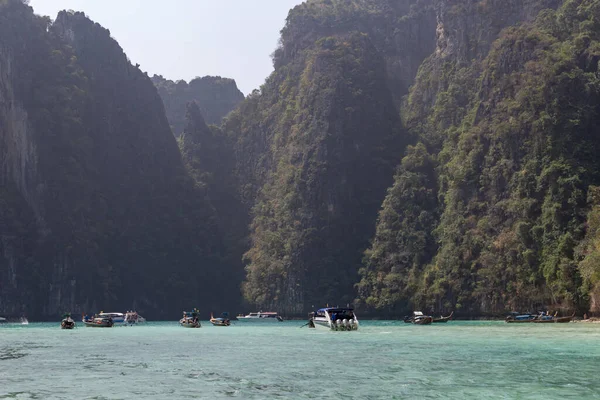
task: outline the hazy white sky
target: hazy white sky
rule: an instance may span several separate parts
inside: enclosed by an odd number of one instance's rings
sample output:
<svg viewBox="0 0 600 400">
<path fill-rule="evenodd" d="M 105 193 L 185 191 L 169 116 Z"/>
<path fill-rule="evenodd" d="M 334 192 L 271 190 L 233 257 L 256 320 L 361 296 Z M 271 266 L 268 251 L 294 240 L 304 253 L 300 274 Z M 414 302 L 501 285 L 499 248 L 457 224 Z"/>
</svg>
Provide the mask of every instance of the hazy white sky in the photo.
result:
<svg viewBox="0 0 600 400">
<path fill-rule="evenodd" d="M 89 17 L 111 31 L 111 35 L 119 42 L 133 63 L 139 63 L 142 69 L 152 75 L 156 73 L 173 80 L 183 79 L 189 80 L 197 76 L 218 75 L 235 79 L 241 91 L 247 94 L 261 85 L 272 70 L 271 55 L 277 46 L 280 30 L 284 26 L 288 11 L 303 0 L 84 0 L 30 0 L 30 4 L 38 14 L 48 15 L 55 18 L 59 10 L 68 9 L 85 12 Z"/>
</svg>

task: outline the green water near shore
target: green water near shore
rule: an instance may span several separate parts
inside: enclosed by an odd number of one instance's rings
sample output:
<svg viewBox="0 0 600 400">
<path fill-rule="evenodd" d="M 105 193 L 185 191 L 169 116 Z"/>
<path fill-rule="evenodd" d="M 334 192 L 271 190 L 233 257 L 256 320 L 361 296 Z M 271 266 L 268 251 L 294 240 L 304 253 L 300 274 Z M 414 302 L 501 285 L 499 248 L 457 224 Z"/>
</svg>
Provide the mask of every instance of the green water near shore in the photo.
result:
<svg viewBox="0 0 600 400">
<path fill-rule="evenodd" d="M 283 323 L 237 323 L 227 328 L 212 327 L 206 321 L 201 329 L 183 329 L 174 322 L 149 323 L 145 326 L 103 329 L 79 327 L 71 331 L 59 329 L 58 323 L 32 323 L 28 325 L 0 325 L 0 398 L 33 399 L 129 399 L 230 398 L 253 399 L 545 399 L 600 399 L 600 324 L 506 324 L 502 322 L 458 322 L 427 326 L 415 326 L 396 321 L 363 321 L 358 332 L 328 332 L 300 327 L 304 321 L 287 321 Z"/>
</svg>

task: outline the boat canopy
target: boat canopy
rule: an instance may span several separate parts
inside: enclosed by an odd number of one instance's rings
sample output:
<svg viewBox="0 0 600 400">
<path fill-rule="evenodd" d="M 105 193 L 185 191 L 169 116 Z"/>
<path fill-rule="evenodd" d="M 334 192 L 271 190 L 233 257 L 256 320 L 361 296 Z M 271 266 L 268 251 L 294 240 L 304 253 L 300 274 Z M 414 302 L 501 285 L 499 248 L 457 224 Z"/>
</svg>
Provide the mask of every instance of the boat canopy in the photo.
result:
<svg viewBox="0 0 600 400">
<path fill-rule="evenodd" d="M 413 314 L 414 312 L 414 316 L 423 316 L 424 314 L 420 311 L 414 311 Z"/>
<path fill-rule="evenodd" d="M 342 312 L 353 311 L 353 308 L 345 308 L 333 307 L 329 307 L 327 308 L 323 308 L 318 310 L 317 313 L 323 313 L 326 311 L 330 313 L 335 312 Z"/>
<path fill-rule="evenodd" d="M 102 312 L 98 314 L 98 316 L 103 317 L 123 317 L 124 315 L 123 313 L 113 312 Z"/>
<path fill-rule="evenodd" d="M 184 311 L 183 314 L 188 317 L 192 317 L 197 316 L 198 313 L 196 311 L 192 312 Z"/>
</svg>

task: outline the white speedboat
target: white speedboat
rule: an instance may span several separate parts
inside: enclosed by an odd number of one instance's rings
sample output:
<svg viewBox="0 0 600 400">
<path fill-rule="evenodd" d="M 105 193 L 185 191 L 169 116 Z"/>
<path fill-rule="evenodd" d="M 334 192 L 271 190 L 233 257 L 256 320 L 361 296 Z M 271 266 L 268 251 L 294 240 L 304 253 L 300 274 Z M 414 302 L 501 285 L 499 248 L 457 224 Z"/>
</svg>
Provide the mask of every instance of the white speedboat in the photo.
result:
<svg viewBox="0 0 600 400">
<path fill-rule="evenodd" d="M 337 331 L 354 331 L 358 329 L 359 323 L 352 308 L 324 308 L 320 309 L 315 313 L 311 320 L 315 328 L 320 329 L 325 329 Z"/>
<path fill-rule="evenodd" d="M 277 312 L 266 312 L 258 311 L 260 312 L 255 312 L 244 315 L 241 314 L 236 317 L 238 321 L 258 321 L 262 322 L 275 321 L 283 322 L 283 317 L 279 316 Z"/>
<path fill-rule="evenodd" d="M 111 318 L 114 324 L 120 324 L 124 323 L 125 319 L 125 315 L 122 313 L 114 312 L 110 312 L 106 313 L 101 311 L 96 317 L 101 318 Z"/>
<path fill-rule="evenodd" d="M 134 311 L 129 311 L 125 313 L 124 319 L 124 323 L 128 325 L 135 325 L 142 324 L 146 322 L 146 319 Z"/>
<path fill-rule="evenodd" d="M 7 321 L 7 319 L 3 317 L 0 317 L 0 323 L 6 323 Z"/>
</svg>

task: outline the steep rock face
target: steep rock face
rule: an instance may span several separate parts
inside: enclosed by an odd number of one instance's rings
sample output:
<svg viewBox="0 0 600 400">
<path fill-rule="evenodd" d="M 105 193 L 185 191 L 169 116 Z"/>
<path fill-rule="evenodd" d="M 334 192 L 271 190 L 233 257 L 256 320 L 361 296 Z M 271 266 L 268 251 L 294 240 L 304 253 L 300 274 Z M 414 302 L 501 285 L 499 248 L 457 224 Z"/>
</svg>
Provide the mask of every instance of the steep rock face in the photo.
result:
<svg viewBox="0 0 600 400">
<path fill-rule="evenodd" d="M 166 79 L 156 74 L 152 79 L 164 103 L 167 116 L 174 135 L 179 138 L 185 126 L 186 108 L 187 103 L 194 101 L 198 104 L 200 110 L 207 124 L 220 125 L 224 117 L 233 110 L 244 100 L 244 96 L 239 90 L 234 80 L 226 78 L 208 76 L 191 80 L 189 84 L 182 80 L 175 82 Z"/>
<path fill-rule="evenodd" d="M 2 203 L 0 231 L 1 238 L 0 277 L 0 311 L 16 314 L 26 311 L 26 305 L 30 306 L 28 311 L 41 312 L 42 303 L 48 300 L 48 290 L 53 288 L 53 251 L 57 245 L 55 238 L 69 228 L 69 220 L 62 219 L 52 212 L 54 206 L 68 208 L 72 203 L 59 198 L 59 186 L 82 193 L 86 190 L 77 180 L 63 180 L 81 171 L 77 155 L 71 158 L 58 158 L 50 155 L 53 151 L 71 146 L 71 137 L 79 128 L 78 84 L 83 86 L 76 67 L 69 62 L 69 50 L 55 44 L 47 31 L 49 20 L 33 15 L 32 10 L 19 1 L 8 0 L 0 3 L 1 34 L 0 117 L 2 152 L 0 199 Z M 46 269 L 41 266 L 41 262 L 47 262 Z"/>
<path fill-rule="evenodd" d="M 496 313 L 511 309 L 534 309 L 538 307 L 587 308 L 586 294 L 594 282 L 587 263 L 588 286 L 582 290 L 576 245 L 583 237 L 586 191 L 598 181 L 598 167 L 592 156 L 599 144 L 595 128 L 597 93 L 595 32 L 598 4 L 594 1 L 566 1 L 558 11 L 542 9 L 555 6 L 557 2 L 527 2 L 522 10 L 509 2 L 486 14 L 497 18 L 495 24 L 489 20 L 478 29 L 458 29 L 478 17 L 467 5 L 480 6 L 491 2 L 470 2 L 453 8 L 455 20 L 449 21 L 450 12 L 441 15 L 438 51 L 424 63 L 404 111 L 413 136 L 420 141 L 419 152 L 408 153 L 384 204 L 372 249 L 368 253 L 359 292 L 366 303 L 379 309 L 420 307 L 439 311 L 452 308 L 468 314 Z M 492 44 L 487 38 L 480 46 L 466 45 L 481 37 L 498 39 Z M 515 24 L 516 19 L 525 19 L 515 27 L 500 32 L 500 27 Z M 430 188 L 431 200 L 423 201 L 424 188 Z M 453 33 L 469 39 L 451 40 Z M 537 13 L 534 23 L 526 21 Z"/>
<path fill-rule="evenodd" d="M 24 294 L 20 290 L 25 271 L 18 266 L 23 263 L 24 251 L 22 244 L 26 236 L 36 234 L 35 225 L 44 226 L 43 211 L 38 185 L 38 155 L 29 118 L 21 103 L 17 100 L 12 86 L 14 79 L 14 59 L 4 43 L 0 50 L 0 209 L 0 294 L 0 309 L 17 315 L 21 310 L 17 307 Z M 13 303 L 7 299 L 17 299 Z"/>
<path fill-rule="evenodd" d="M 279 138 L 276 168 L 260 192 L 253 229 L 253 247 L 249 252 L 248 281 L 245 286 L 246 294 L 261 305 L 276 307 L 290 313 L 300 313 L 313 304 L 337 300 L 343 302 L 352 301 L 344 294 L 351 293 L 360 256 L 359 249 L 366 243 L 370 226 L 392 170 L 389 160 L 400 146 L 401 140 L 396 130 L 399 122 L 392 99 L 385 85 L 384 64 L 367 38 L 358 34 L 348 37 L 323 39 L 309 56 L 296 99 L 301 111 L 290 128 L 290 134 Z M 369 71 L 374 71 L 373 80 L 364 80 Z M 376 179 L 365 171 L 376 171 Z"/>
<path fill-rule="evenodd" d="M 554 9 L 561 4 L 561 0 L 470 0 L 466 1 L 437 1 L 437 43 L 434 58 L 450 58 L 459 63 L 469 63 L 471 60 L 486 56 L 491 45 L 497 38 L 500 31 L 510 26 L 535 19 L 541 10 L 548 9 Z"/>
<path fill-rule="evenodd" d="M 584 238 L 579 244 L 576 249 L 576 257 L 578 261 L 578 269 L 582 279 L 582 291 L 586 297 L 584 300 L 589 301 L 589 309 L 590 315 L 600 315 L 600 188 L 596 186 L 590 186 L 588 189 L 588 201 L 591 207 L 586 217 L 586 233 Z"/>
<path fill-rule="evenodd" d="M 541 10 L 555 8 L 563 1 L 559 0 L 504 0 L 462 0 L 458 2 L 439 0 L 435 3 L 437 25 L 435 52 L 429 54 L 419 68 L 419 75 L 411 89 L 409 100 L 403 111 L 406 123 L 410 126 L 413 134 L 422 138 L 426 137 L 432 144 L 440 139 L 431 136 L 436 133 L 427 124 L 429 116 L 436 113 L 435 103 L 448 101 L 448 96 L 443 95 L 451 93 L 451 98 L 456 107 L 464 108 L 467 101 L 463 87 L 472 86 L 478 77 L 478 64 L 487 54 L 492 44 L 503 29 L 535 18 Z"/>
<path fill-rule="evenodd" d="M 110 308 L 118 309 L 133 308 L 156 316 L 200 302 L 222 307 L 222 300 L 212 298 L 211 286 L 219 283 L 213 269 L 219 270 L 218 240 L 213 237 L 214 211 L 187 173 L 168 124 L 160 97 L 150 79 L 130 63 L 109 32 L 79 13 L 60 13 L 55 23 L 34 15 L 31 9 L 18 0 L 6 0 L 0 3 L 2 64 L 12 68 L 2 69 L 0 116 L 4 157 L 2 166 L 0 246 L 0 312 L 8 314 L 26 313 L 34 317 L 55 316 L 66 310 L 76 312 Z"/>
<path fill-rule="evenodd" d="M 422 60 L 434 51 L 436 22 L 432 3 L 427 1 L 369 2 L 309 1 L 291 11 L 282 34 L 281 46 L 274 54 L 275 71 L 261 89 L 248 97 L 241 107 L 227 118 L 222 130 L 233 140 L 236 154 L 236 172 L 240 178 L 242 199 L 252 211 L 252 246 L 246 255 L 248 276 L 244 288 L 245 297 L 255 305 L 298 314 L 318 303 L 351 303 L 362 251 L 366 247 L 376 213 L 392 174 L 393 167 L 407 143 L 401 124 L 398 111 L 401 98 L 406 93 Z"/>
<path fill-rule="evenodd" d="M 3 186 L 12 183 L 27 202 L 28 206 L 34 211 L 38 220 L 42 220 L 40 199 L 37 190 L 38 163 L 37 156 L 37 150 L 33 138 L 33 134 L 27 113 L 20 102 L 16 100 L 12 84 L 14 80 L 14 60 L 10 50 L 0 49 L 0 80 L 2 87 L 0 91 L 0 112 L 1 130 L 4 134 L 2 138 L 1 153 L 2 164 L 0 168 Z"/>
<path fill-rule="evenodd" d="M 312 0 L 299 5 L 290 12 L 286 25 L 282 31 L 281 46 L 274 54 L 274 63 L 276 68 L 283 66 L 294 60 L 297 55 L 323 37 L 355 31 L 368 34 L 373 44 L 384 58 L 388 83 L 395 100 L 399 103 L 408 90 L 423 60 L 431 54 L 435 45 L 435 35 L 436 17 L 433 0 L 402 0 L 398 1 L 382 0 L 375 1 L 359 0 Z"/>
<path fill-rule="evenodd" d="M 219 268 L 215 271 L 222 292 L 227 294 L 233 304 L 238 305 L 237 301 L 240 290 L 240 284 L 244 276 L 242 257 L 247 247 L 248 226 L 250 222 L 247 208 L 242 203 L 239 191 L 239 183 L 234 173 L 235 161 L 233 154 L 233 145 L 220 129 L 213 126 L 208 127 L 196 102 L 193 101 L 187 104 L 186 125 L 179 139 L 179 144 L 183 160 L 196 185 L 200 188 L 214 209 L 214 230 L 213 235 L 219 239 L 219 245 L 216 250 Z"/>
</svg>

